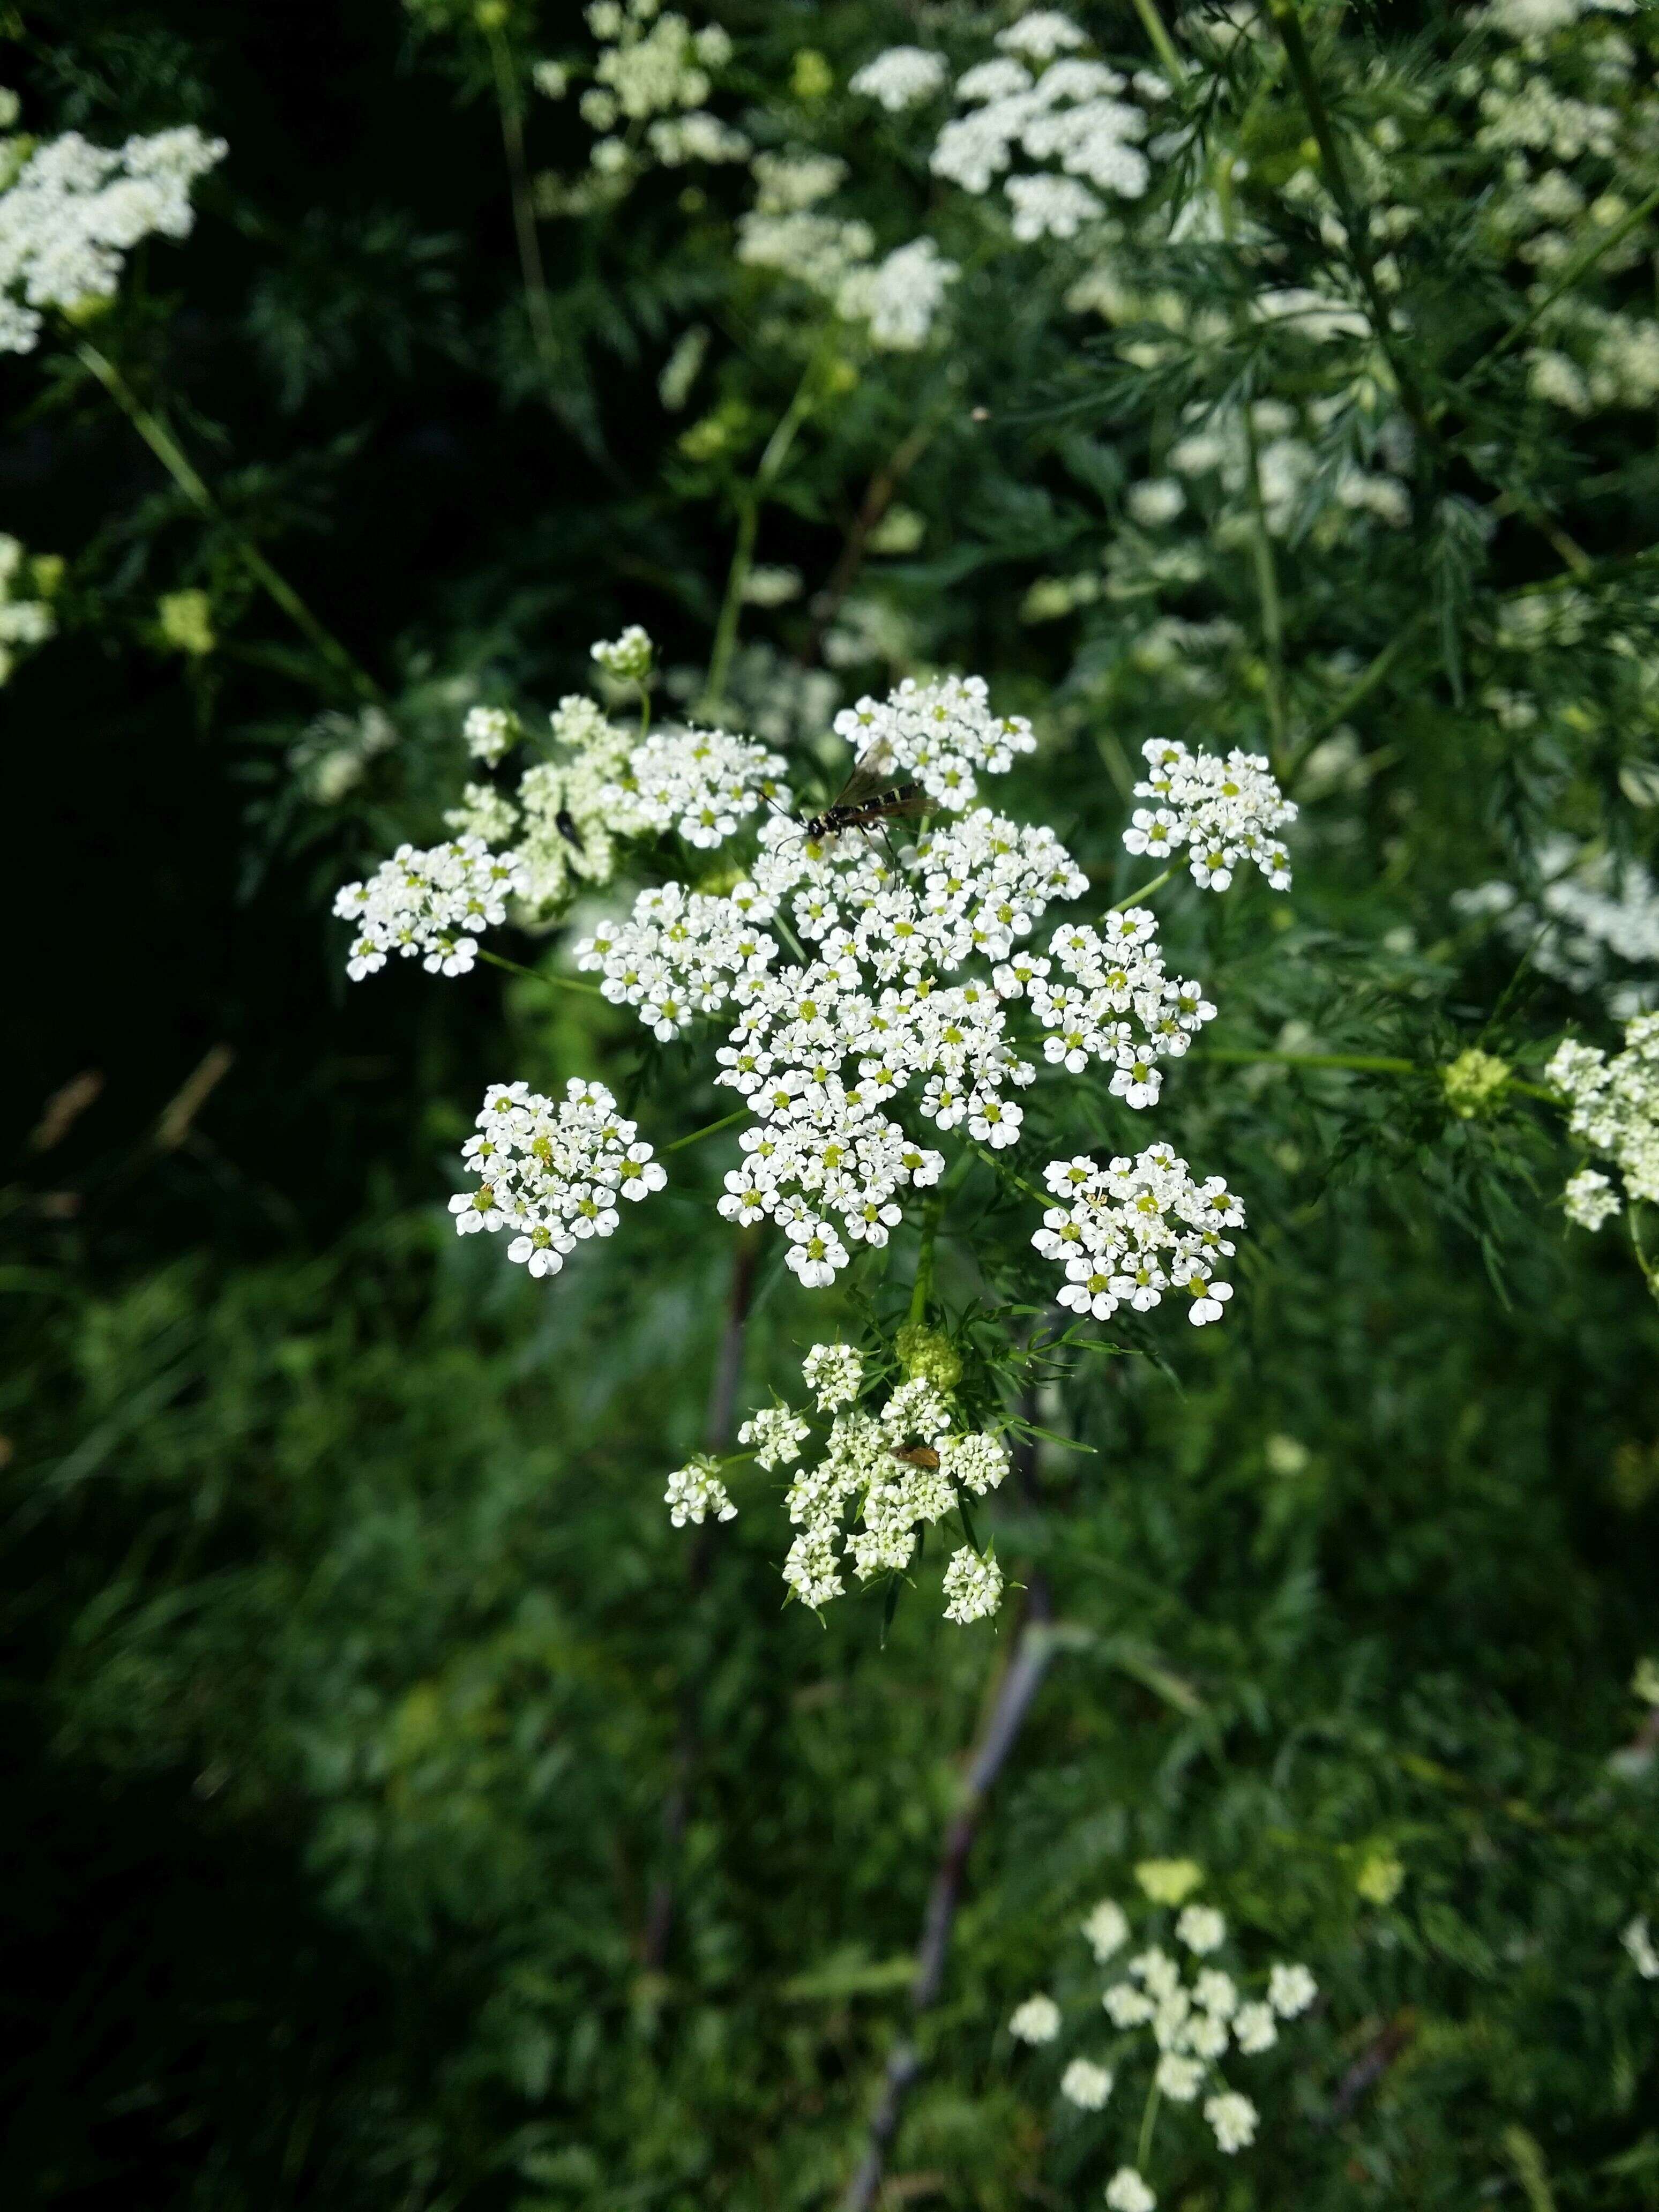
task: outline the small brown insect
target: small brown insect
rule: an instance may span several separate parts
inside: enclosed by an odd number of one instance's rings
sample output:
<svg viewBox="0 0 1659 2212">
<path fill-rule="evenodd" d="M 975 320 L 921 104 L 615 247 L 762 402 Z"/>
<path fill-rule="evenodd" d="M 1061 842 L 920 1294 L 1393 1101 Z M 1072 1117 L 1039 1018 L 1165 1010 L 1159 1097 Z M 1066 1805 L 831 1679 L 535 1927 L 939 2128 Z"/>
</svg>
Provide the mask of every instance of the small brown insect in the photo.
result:
<svg viewBox="0 0 1659 2212">
<path fill-rule="evenodd" d="M 940 1463 L 939 1453 L 930 1446 L 916 1445 L 892 1450 L 891 1456 L 896 1460 L 928 1471 L 936 1470 Z"/>
</svg>

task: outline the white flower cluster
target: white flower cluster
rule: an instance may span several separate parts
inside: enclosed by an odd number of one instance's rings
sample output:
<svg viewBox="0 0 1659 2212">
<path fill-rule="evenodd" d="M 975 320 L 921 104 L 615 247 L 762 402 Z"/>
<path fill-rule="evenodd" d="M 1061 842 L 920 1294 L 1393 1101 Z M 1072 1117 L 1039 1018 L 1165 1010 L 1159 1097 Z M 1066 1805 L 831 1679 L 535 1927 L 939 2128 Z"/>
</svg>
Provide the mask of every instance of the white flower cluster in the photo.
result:
<svg viewBox="0 0 1659 2212">
<path fill-rule="evenodd" d="M 335 912 L 362 925 L 348 963 L 353 978 L 375 972 L 391 950 L 426 954 L 428 969 L 455 975 L 467 972 L 477 949 L 471 927 L 503 921 L 509 895 L 522 921 L 544 922 L 562 910 L 576 881 L 602 885 L 614 872 L 616 839 L 675 827 L 694 847 L 716 846 L 763 804 L 787 805 L 781 758 L 763 746 L 715 731 L 670 731 L 633 744 L 591 698 L 571 694 L 550 716 L 551 753 L 526 768 L 513 797 L 489 783 L 470 782 L 446 819 L 457 839 L 428 854 L 404 846 L 369 882 L 348 884 L 337 898 Z M 494 768 L 526 734 L 517 715 L 505 708 L 476 707 L 465 716 L 465 739 L 471 755 Z M 637 625 L 594 650 L 595 659 L 621 679 L 641 684 L 651 668 L 652 642 Z M 642 1006 L 631 964 L 673 921 L 658 915 L 648 893 L 641 905 L 647 935 L 628 939 L 607 974 L 619 987 L 610 996 Z M 710 1013 L 725 1000 L 724 985 L 716 996 L 701 988 L 682 1013 L 653 1012 L 652 1024 L 665 1039 L 693 1012 Z M 691 963 L 702 973 L 724 961 L 727 944 L 724 939 Z M 713 921 L 719 902 L 702 902 L 700 922 Z M 600 957 L 587 964 L 605 966 L 609 939 L 599 933 Z"/>
<path fill-rule="evenodd" d="M 1215 2078 L 1214 2069 L 1231 2048 L 1245 2057 L 1261 2054 L 1277 2043 L 1279 2024 L 1305 2012 L 1317 1996 L 1316 1984 L 1305 1966 L 1279 1963 L 1271 1966 L 1261 1996 L 1248 1997 L 1235 1975 L 1215 1965 L 1194 1966 L 1190 1982 L 1184 1978 L 1182 1960 L 1154 1942 L 1127 1962 L 1122 1978 L 1108 1984 L 1101 2002 L 1112 2027 L 1128 2038 L 1146 2030 L 1156 2051 L 1153 2077 L 1158 2094 L 1178 2104 L 1193 2104 L 1208 2082 L 1212 2087 L 1201 2109 L 1222 2152 L 1233 2154 L 1254 2141 L 1260 2118 L 1254 2103 Z M 1109 2100 L 1117 2072 L 1134 2055 L 1133 2043 L 1119 2052 L 1117 2068 L 1080 2057 L 1069 2062 L 1060 2080 L 1061 2094 L 1081 2109 L 1098 2112 Z M 1228 1941 L 1224 1915 L 1202 1904 L 1188 1904 L 1175 1922 L 1175 1942 L 1195 1960 L 1211 1960 Z M 1122 1949 L 1131 1933 L 1128 1917 L 1115 1900 L 1102 1901 L 1082 1924 L 1097 1962 L 1103 1965 Z M 1033 2045 L 1056 2041 L 1063 2025 L 1060 2007 L 1044 1993 L 1024 1999 L 1008 2022 L 1012 2035 Z M 1108 2187 L 1107 2202 L 1124 2212 L 1153 2205 L 1153 2195 L 1136 2168 L 1122 2167 Z"/>
<path fill-rule="evenodd" d="M 33 574 L 25 576 L 25 550 L 16 538 L 0 532 L 0 686 L 8 681 L 15 667 L 16 650 L 44 643 L 56 633 L 56 617 L 44 598 L 32 595 L 27 586 L 32 581 L 36 593 L 41 589 L 41 568 L 52 573 L 53 563 L 39 560 L 28 565 Z"/>
<path fill-rule="evenodd" d="M 916 1376 L 895 1389 L 878 1412 L 854 1408 L 863 1379 L 862 1360 L 854 1347 L 838 1343 L 814 1345 L 803 1362 L 803 1374 L 818 1410 L 833 1415 L 819 1462 L 794 1474 L 785 1501 L 789 1517 L 798 1529 L 783 1567 L 783 1578 L 792 1595 L 815 1611 L 843 1591 L 842 1568 L 849 1562 L 858 1580 L 905 1571 L 915 1553 L 921 1530 L 958 1509 L 964 1493 L 981 1498 L 999 1488 L 1008 1470 L 1008 1454 L 998 1437 L 985 1431 L 957 1430 L 951 1407 L 931 1382 Z M 1004 1578 L 994 1558 L 963 1545 L 954 1552 L 944 1570 L 945 1618 L 962 1625 L 994 1613 L 1000 1602 Z M 742 1426 L 738 1441 L 768 1470 L 797 1466 L 811 1431 L 811 1422 L 787 1406 L 775 1405 L 756 1413 Z M 672 1477 L 668 1500 L 677 1523 L 730 1502 L 721 1486 L 708 1491 L 708 1463 L 695 1462 Z"/>
<path fill-rule="evenodd" d="M 744 264 L 790 276 L 831 302 L 839 316 L 868 324 L 871 343 L 880 351 L 916 351 L 925 345 L 959 266 L 942 256 L 931 239 L 915 239 L 877 260 L 874 234 L 864 222 L 821 211 L 819 205 L 846 179 L 847 165 L 823 154 L 762 154 L 752 163 L 757 188 L 756 205 L 738 222 L 738 259 Z"/>
<path fill-rule="evenodd" d="M 1016 755 L 1034 751 L 1036 743 L 1029 721 L 1018 716 L 996 717 L 991 712 L 984 679 L 948 678 L 924 686 L 907 678 L 884 702 L 866 696 L 836 717 L 834 730 L 858 748 L 860 765 L 880 760 L 915 777 L 938 805 L 957 811 L 965 808 L 978 793 L 975 772 L 999 774 L 1009 769 Z"/>
<path fill-rule="evenodd" d="M 776 943 L 754 923 L 750 914 L 770 912 L 764 902 L 752 898 L 752 887 L 740 884 L 725 898 L 692 892 L 675 882 L 641 891 L 628 920 L 601 926 L 575 946 L 579 968 L 602 975 L 601 991 L 614 1004 L 632 1006 L 659 1041 L 668 1042 L 695 1018 L 718 1012 L 740 982 L 759 979 L 777 953 Z"/>
<path fill-rule="evenodd" d="M 1236 1248 L 1224 1231 L 1243 1225 L 1244 1206 L 1218 1177 L 1195 1183 L 1186 1164 L 1165 1144 L 1156 1144 L 1133 1158 L 1116 1157 L 1103 1169 L 1086 1156 L 1050 1163 L 1045 1173 L 1049 1190 L 1062 1202 L 1048 1210 L 1032 1243 L 1042 1257 L 1064 1263 L 1066 1280 L 1057 1294 L 1060 1304 L 1100 1321 L 1127 1304 L 1137 1312 L 1151 1310 L 1173 1288 L 1190 1297 L 1189 1319 L 1197 1326 L 1220 1319 L 1232 1287 L 1213 1271 Z"/>
<path fill-rule="evenodd" d="M 684 15 L 659 8 L 659 0 L 595 0 L 585 11 L 588 28 L 602 44 L 593 70 L 594 82 L 579 101 L 582 119 L 601 135 L 592 150 L 592 167 L 602 175 L 620 175 L 636 167 L 639 158 L 635 142 L 641 134 L 657 160 L 672 167 L 694 159 L 717 162 L 745 161 L 751 149 L 748 138 L 706 110 L 713 78 L 732 58 L 732 41 L 722 26 L 713 23 L 694 30 Z M 550 97 L 561 97 L 567 83 L 563 75 L 544 71 L 536 80 Z"/>
<path fill-rule="evenodd" d="M 1403 527 L 1411 519 L 1409 432 L 1396 417 L 1385 422 L 1376 437 L 1377 458 L 1387 465 L 1363 470 L 1340 449 L 1353 422 L 1350 399 L 1341 392 L 1312 398 L 1297 409 L 1276 398 L 1251 402 L 1248 431 L 1243 409 L 1194 403 L 1184 411 L 1182 433 L 1170 449 L 1167 463 L 1176 475 L 1190 480 L 1214 475 L 1231 504 L 1216 525 L 1224 541 L 1238 542 L 1255 526 L 1249 513 L 1259 494 L 1263 523 L 1271 537 L 1289 538 L 1301 526 L 1310 487 L 1328 480 L 1335 508 L 1372 516 L 1388 527 Z M 1316 309 L 1282 293 L 1257 302 L 1257 312 L 1298 331 L 1311 341 L 1349 334 L 1346 311 L 1326 305 Z M 1109 287 L 1086 282 L 1071 295 L 1071 305 L 1096 307 L 1115 320 L 1142 318 L 1152 311 L 1145 297 L 1114 299 Z M 1333 526 L 1334 509 L 1320 518 L 1314 532 L 1316 544 Z"/>
<path fill-rule="evenodd" d="M 652 640 L 641 625 L 629 624 L 615 641 L 596 641 L 590 648 L 591 658 L 609 675 L 619 681 L 642 684 L 651 670 L 654 650 Z"/>
<path fill-rule="evenodd" d="M 849 81 L 849 89 L 856 94 L 873 100 L 890 113 L 898 113 L 934 95 L 948 80 L 949 69 L 942 55 L 915 46 L 902 46 L 886 50 L 857 71 Z"/>
<path fill-rule="evenodd" d="M 517 855 L 492 853 L 478 836 L 463 836 L 424 851 L 405 843 L 367 880 L 348 883 L 337 895 L 333 912 L 354 924 L 357 933 L 349 950 L 346 972 L 358 981 L 383 969 L 390 954 L 420 957 L 426 972 L 453 976 L 470 972 L 478 951 L 475 930 L 505 921 L 507 899 L 520 885 Z"/>
<path fill-rule="evenodd" d="M 629 834 L 674 830 L 690 844 L 703 850 L 718 846 L 765 803 L 786 809 L 791 797 L 782 780 L 787 767 L 783 759 L 763 745 L 713 729 L 686 728 L 653 733 L 629 752 L 626 766 L 600 793 L 601 802 L 610 810 L 614 826 Z"/>
<path fill-rule="evenodd" d="M 1156 1060 L 1184 1055 L 1195 1032 L 1217 1012 L 1196 981 L 1170 979 L 1165 974 L 1154 915 L 1144 908 L 1109 914 L 1102 928 L 1068 923 L 1055 932 L 1050 944 L 1051 958 L 1012 963 L 1011 981 L 1025 984 L 1035 1015 L 1049 1034 L 1043 1042 L 1044 1059 L 1079 1074 L 1092 1060 L 1114 1067 L 1109 1091 L 1134 1109 L 1155 1103 L 1163 1081 Z M 1054 967 L 1072 981 L 1049 981 Z"/>
<path fill-rule="evenodd" d="M 1054 10 L 1031 11 L 997 34 L 998 56 L 968 70 L 955 83 L 956 101 L 966 111 L 944 125 L 930 158 L 933 172 L 981 196 L 1002 177 L 1014 236 L 1023 241 L 1070 238 L 1104 214 L 1103 192 L 1133 200 L 1146 193 L 1151 171 L 1140 145 L 1148 130 L 1147 113 L 1127 94 L 1132 82 L 1100 60 L 1081 55 L 1086 36 L 1069 17 Z M 1155 73 L 1142 71 L 1134 77 L 1132 89 L 1152 102 L 1167 97 L 1168 87 Z M 889 57 L 880 57 L 860 75 L 884 85 Z M 1015 167 L 1017 155 L 1031 163 L 1057 163 L 1057 169 Z"/>
<path fill-rule="evenodd" d="M 723 1522 L 736 1517 L 737 1510 L 720 1475 L 718 1462 L 702 1455 L 670 1475 L 665 1497 L 672 1525 L 678 1528 L 690 1523 L 700 1526 L 709 1517 Z"/>
<path fill-rule="evenodd" d="M 74 310 L 83 303 L 114 295 L 125 255 L 149 234 L 186 237 L 194 223 L 189 193 L 198 179 L 225 156 L 226 144 L 187 125 L 147 137 L 132 137 L 118 149 L 100 149 L 74 131 L 35 147 L 12 174 L 6 142 L 0 142 L 0 175 L 10 178 L 0 198 L 0 351 L 29 353 L 38 342 L 44 308 Z M 15 119 L 15 96 L 5 93 L 6 122 Z"/>
<path fill-rule="evenodd" d="M 872 344 L 885 351 L 918 351 L 926 344 L 949 287 L 959 274 L 959 265 L 943 256 L 931 239 L 923 237 L 895 249 L 878 264 L 849 270 L 836 292 L 836 311 L 846 319 L 867 321 Z"/>
<path fill-rule="evenodd" d="M 1659 1013 L 1640 1014 L 1626 1024 L 1624 1050 L 1609 1059 L 1604 1051 L 1569 1040 L 1559 1046 L 1546 1071 L 1546 1082 L 1568 1108 L 1568 1133 L 1590 1151 L 1613 1161 L 1621 1174 L 1626 1196 L 1634 1202 L 1659 1203 Z M 1569 1216 L 1584 1228 L 1595 1229 L 1620 1206 L 1604 1176 L 1586 1170 L 1570 1181 L 1565 1195 Z"/>
<path fill-rule="evenodd" d="M 1297 808 L 1284 799 L 1265 757 L 1234 749 L 1224 762 L 1218 756 L 1192 753 L 1179 741 L 1151 740 L 1142 748 L 1150 775 L 1134 787 L 1134 795 L 1157 803 L 1136 811 L 1122 841 L 1131 853 L 1161 858 L 1185 847 L 1193 878 L 1202 888 L 1224 891 L 1240 862 L 1252 860 L 1275 890 L 1290 888 L 1289 854 L 1274 833 L 1296 818 Z"/>
<path fill-rule="evenodd" d="M 1659 1979 L 1659 1950 L 1655 1944 L 1646 1916 L 1639 1913 L 1626 1926 L 1621 1936 L 1622 1945 L 1643 1979 Z"/>
<path fill-rule="evenodd" d="M 1491 917 L 1505 942 L 1528 953 L 1537 969 L 1577 991 L 1589 992 L 1605 979 L 1607 952 L 1624 963 L 1648 969 L 1659 968 L 1659 886 L 1640 863 L 1629 860 L 1621 867 L 1607 851 L 1585 850 L 1568 837 L 1547 840 L 1536 857 L 1543 885 L 1535 903 L 1508 883 L 1497 879 L 1453 895 L 1453 908 L 1470 921 Z M 1501 696 L 1492 702 L 1501 715 L 1516 703 Z"/>
<path fill-rule="evenodd" d="M 937 1183 L 945 1163 L 885 1109 L 908 1092 L 922 1120 L 998 1152 L 1018 1141 L 1024 1110 L 1012 1095 L 1036 1079 L 1009 1024 L 1026 1000 L 1048 1062 L 1076 1073 L 1093 1060 L 1111 1068 L 1109 1091 L 1138 1109 L 1158 1098 L 1163 1059 L 1180 1056 L 1213 1011 L 1197 983 L 1166 975 L 1152 915 L 1141 909 L 1056 932 L 1042 957 L 1024 945 L 1051 900 L 1081 896 L 1087 881 L 1054 835 L 974 806 L 896 854 L 856 829 L 815 839 L 781 815 L 764 821 L 752 878 L 721 898 L 672 884 L 641 893 L 630 918 L 600 927 L 577 946 L 578 963 L 665 1041 L 730 1004 L 734 1016 L 715 1079 L 745 1097 L 754 1115 L 719 1209 L 738 1224 L 774 1219 L 789 1239 L 788 1265 L 808 1288 L 831 1283 L 857 1244 L 882 1247 L 902 1217 L 902 1193 Z M 1219 1233 L 1243 1216 L 1218 1181 L 1195 1187 L 1174 1156 L 1154 1151 L 1137 1165 L 1055 1163 L 1050 1187 L 1074 1202 L 1073 1217 L 1050 1215 L 1045 1252 L 1074 1263 L 1066 1300 L 1103 1317 L 1126 1297 L 1143 1310 L 1172 1284 L 1190 1292 L 1195 1321 L 1215 1318 L 1230 1289 L 1213 1281 L 1213 1260 L 1233 1250 Z M 976 773 L 998 772 L 1032 741 L 1023 722 L 991 717 L 981 683 L 903 685 L 884 704 L 864 699 L 836 726 L 895 775 L 908 769 L 962 806 Z M 805 950 L 785 964 L 769 922 Z M 977 957 L 991 972 L 960 973 Z"/>
<path fill-rule="evenodd" d="M 572 879 L 604 884 L 614 872 L 614 836 L 633 825 L 619 819 L 606 794 L 615 778 L 627 769 L 629 742 L 592 700 L 580 694 L 562 698 L 550 720 L 554 754 L 526 768 L 513 799 L 491 784 L 468 783 L 460 806 L 447 811 L 445 820 L 458 834 L 496 847 L 510 847 L 520 919 L 538 923 L 556 915 L 568 898 Z M 467 714 L 464 735 L 471 754 L 494 767 L 526 733 L 511 710 L 479 706 Z"/>
<path fill-rule="evenodd" d="M 481 1179 L 479 1188 L 449 1200 L 458 1231 L 514 1231 L 507 1256 L 538 1276 L 555 1274 L 579 1241 L 610 1236 L 618 1225 L 617 1199 L 640 1200 L 665 1185 L 666 1175 L 630 1121 L 617 1115 L 615 1099 L 604 1085 L 572 1079 L 563 1100 L 556 1103 L 519 1082 L 488 1092 L 473 1136 L 462 1149 L 466 1164 Z"/>
</svg>

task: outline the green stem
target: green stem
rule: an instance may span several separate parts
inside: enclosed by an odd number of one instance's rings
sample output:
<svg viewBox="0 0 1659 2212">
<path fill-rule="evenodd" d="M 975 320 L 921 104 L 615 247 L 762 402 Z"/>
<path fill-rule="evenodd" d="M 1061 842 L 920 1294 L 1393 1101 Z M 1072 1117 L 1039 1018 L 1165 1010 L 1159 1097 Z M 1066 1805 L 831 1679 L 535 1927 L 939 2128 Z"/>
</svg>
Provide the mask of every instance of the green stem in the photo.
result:
<svg viewBox="0 0 1659 2212">
<path fill-rule="evenodd" d="M 722 1118 L 662 1147 L 664 1152 L 672 1152 L 688 1147 L 750 1118 L 751 1110 L 745 1106 Z"/>
<path fill-rule="evenodd" d="M 969 1139 L 966 1150 L 980 1158 L 1000 1178 L 1012 1183 L 1047 1209 L 1060 1202 L 1053 1194 L 1039 1188 L 1011 1167 L 1004 1164 L 994 1152 Z"/>
<path fill-rule="evenodd" d="M 478 958 L 504 971 L 551 988 L 567 990 L 593 997 L 603 998 L 604 994 L 599 988 L 577 979 L 532 969 L 481 946 L 477 954 Z"/>
<path fill-rule="evenodd" d="M 932 1292 L 936 1240 L 943 1210 L 943 1193 L 937 1189 L 930 1193 L 924 1203 L 921 1223 L 921 1239 L 907 1318 L 909 1325 L 920 1325 L 925 1321 L 927 1303 Z"/>
<path fill-rule="evenodd" d="M 1186 73 L 1184 63 L 1152 0 L 1133 0 L 1135 10 L 1160 61 L 1173 83 L 1177 85 L 1184 82 Z"/>
<path fill-rule="evenodd" d="M 492 20 L 483 25 L 493 68 L 504 151 L 508 171 L 514 228 L 527 312 L 537 353 L 544 370 L 550 372 L 556 364 L 558 351 L 550 303 L 540 251 L 525 146 L 520 88 L 502 27 Z"/>
<path fill-rule="evenodd" d="M 1421 610 L 1407 620 L 1393 638 L 1306 733 L 1285 774 L 1287 783 L 1300 770 L 1316 745 L 1336 728 L 1386 678 L 1428 617 L 1429 610 Z"/>
<path fill-rule="evenodd" d="M 1143 2112 L 1137 2145 L 1136 2166 L 1144 2178 L 1149 2162 L 1160 2095 L 1155 2075 L 1149 2090 Z"/>
<path fill-rule="evenodd" d="M 1627 1218 L 1633 1253 L 1651 1293 L 1659 1300 L 1659 1279 L 1644 1246 L 1639 1224 L 1639 1203 L 1632 1198 L 1627 1206 Z"/>
<path fill-rule="evenodd" d="M 228 530 L 251 575 L 310 641 L 364 699 L 380 698 L 380 687 L 313 613 L 304 601 L 246 534 L 228 520 L 210 490 L 160 417 L 143 404 L 117 367 L 84 337 L 75 337 L 76 356 L 94 376 L 203 518 Z"/>
<path fill-rule="evenodd" d="M 1108 913 L 1121 913 L 1147 899 L 1167 883 L 1179 872 L 1180 863 L 1173 860 L 1162 872 L 1121 901 L 1107 909 Z"/>
<path fill-rule="evenodd" d="M 1426 1072 L 1417 1063 L 1407 1059 L 1364 1055 L 1324 1054 L 1219 1047 L 1194 1047 L 1188 1056 L 1197 1059 L 1243 1065 L 1284 1065 L 1327 1070 L 1409 1074 Z"/>
<path fill-rule="evenodd" d="M 811 394 L 819 361 L 815 352 L 788 406 L 768 441 L 752 481 L 741 495 L 738 535 L 711 652 L 703 705 L 711 712 L 720 705 L 736 641 L 744 595 L 752 566 L 760 515 L 768 492 L 782 467 L 796 434 L 811 408 Z"/>
</svg>

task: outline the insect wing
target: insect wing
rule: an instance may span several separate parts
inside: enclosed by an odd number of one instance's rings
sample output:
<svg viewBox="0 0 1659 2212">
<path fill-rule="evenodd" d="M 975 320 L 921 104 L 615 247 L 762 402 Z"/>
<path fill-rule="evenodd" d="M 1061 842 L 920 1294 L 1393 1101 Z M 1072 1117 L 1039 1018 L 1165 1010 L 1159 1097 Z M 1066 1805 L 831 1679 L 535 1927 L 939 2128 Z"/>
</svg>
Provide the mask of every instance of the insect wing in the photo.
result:
<svg viewBox="0 0 1659 2212">
<path fill-rule="evenodd" d="M 930 811 L 933 803 L 927 793 L 919 786 L 908 784 L 889 794 L 874 799 L 860 811 L 875 818 L 893 819 L 920 817 Z"/>
<path fill-rule="evenodd" d="M 858 807 L 895 780 L 896 767 L 890 742 L 881 738 L 855 763 L 843 789 L 834 802 L 836 808 Z"/>
</svg>

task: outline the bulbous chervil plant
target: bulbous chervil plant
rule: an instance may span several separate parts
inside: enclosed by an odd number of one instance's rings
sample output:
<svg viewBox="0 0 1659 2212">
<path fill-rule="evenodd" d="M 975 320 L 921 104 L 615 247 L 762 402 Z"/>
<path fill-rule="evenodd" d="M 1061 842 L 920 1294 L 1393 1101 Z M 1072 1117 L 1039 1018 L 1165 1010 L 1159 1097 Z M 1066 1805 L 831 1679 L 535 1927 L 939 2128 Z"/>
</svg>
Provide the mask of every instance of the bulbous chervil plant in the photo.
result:
<svg viewBox="0 0 1659 2212">
<path fill-rule="evenodd" d="M 28 2198 L 438 2212 L 1085 2204 L 1125 2212 L 1659 2209 L 1659 1641 L 1653 1630 L 1659 1194 L 1659 10 L 1624 0 L 888 4 L 890 0 L 391 0 L 292 26 L 230 0 L 212 18 L 26 0 L 0 115 L 0 373 L 12 398 L 0 558 L 0 679 L 69 850 L 97 823 L 18 1087 L 38 1094 L 6 1209 L 25 1335 L 0 1455 L 33 1777 L 18 1792 L 19 2011 L 58 2022 L 19 2068 Z"/>
</svg>

